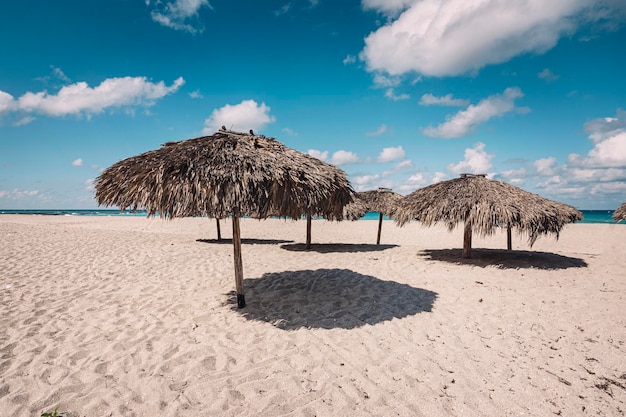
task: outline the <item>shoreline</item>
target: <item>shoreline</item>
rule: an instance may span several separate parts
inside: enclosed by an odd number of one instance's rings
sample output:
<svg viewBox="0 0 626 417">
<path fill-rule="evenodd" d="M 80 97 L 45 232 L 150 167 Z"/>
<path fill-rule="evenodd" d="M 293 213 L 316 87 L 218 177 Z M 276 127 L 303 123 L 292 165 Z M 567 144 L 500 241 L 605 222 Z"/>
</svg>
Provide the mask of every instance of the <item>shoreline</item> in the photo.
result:
<svg viewBox="0 0 626 417">
<path fill-rule="evenodd" d="M 192 218 L 167 220 L 130 217 L 0 215 L 0 300 L 0 408 L 13 416 L 33 416 L 57 407 L 67 416 L 134 415 L 195 416 L 311 415 L 490 416 L 513 415 L 618 415 L 626 409 L 626 319 L 623 314 L 626 291 L 624 229 L 616 224 L 567 224 L 559 239 L 541 237 L 532 248 L 514 231 L 512 252 L 506 252 L 506 232 L 473 239 L 473 259 L 461 260 L 462 227 L 450 232 L 444 227 L 425 228 L 415 222 L 399 229 L 391 220 L 383 223 L 381 246 L 375 245 L 377 222 L 312 222 L 313 250 L 303 251 L 306 221 L 241 219 L 247 308 L 239 310 L 233 300 L 234 281 L 230 221 L 222 221 L 223 244 L 216 241 L 214 220 Z"/>
</svg>

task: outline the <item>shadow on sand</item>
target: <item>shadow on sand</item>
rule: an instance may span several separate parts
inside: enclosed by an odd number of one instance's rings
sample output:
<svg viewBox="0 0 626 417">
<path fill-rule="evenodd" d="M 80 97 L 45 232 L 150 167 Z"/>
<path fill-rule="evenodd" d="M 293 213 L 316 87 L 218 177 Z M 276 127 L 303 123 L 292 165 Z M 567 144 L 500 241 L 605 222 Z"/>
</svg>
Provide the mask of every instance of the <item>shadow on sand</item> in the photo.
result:
<svg viewBox="0 0 626 417">
<path fill-rule="evenodd" d="M 233 310 L 250 320 L 255 320 L 269 323 L 281 329 L 292 330 L 303 328 L 313 328 L 332 329 L 336 328 L 351 329 L 367 325 L 371 325 L 396 318 L 402 318 L 424 312 L 430 312 L 437 297 L 435 292 L 391 281 L 384 281 L 372 276 L 363 275 L 347 269 L 319 269 L 265 273 L 261 278 L 245 279 L 247 306 L 241 310 L 236 307 L 236 298 L 234 292 L 229 293 L 229 301 L 233 306 Z"/>
<path fill-rule="evenodd" d="M 281 244 L 293 242 L 292 240 L 268 239 L 241 238 L 241 244 Z M 220 244 L 227 244 L 232 245 L 232 238 L 222 238 L 221 240 L 215 239 L 198 239 L 195 241 L 203 243 Z"/>
<path fill-rule="evenodd" d="M 372 244 L 312 244 L 310 249 L 306 249 L 306 245 L 303 243 L 297 243 L 295 244 L 287 244 L 281 245 L 281 248 L 290 251 L 316 252 L 321 253 L 345 253 L 368 252 L 382 251 L 388 249 L 396 247 L 397 245 L 382 244 L 378 245 Z"/>
<path fill-rule="evenodd" d="M 588 265 L 583 259 L 565 256 L 553 253 L 533 251 L 494 249 L 479 249 L 472 249 L 471 258 L 468 259 L 462 258 L 462 249 L 428 249 L 420 251 L 418 254 L 429 260 L 433 260 L 452 263 L 462 265 L 470 265 L 482 267 L 488 267 L 490 266 L 502 269 L 519 269 L 532 268 L 548 270 L 558 270 L 562 269 L 588 267 Z"/>
</svg>

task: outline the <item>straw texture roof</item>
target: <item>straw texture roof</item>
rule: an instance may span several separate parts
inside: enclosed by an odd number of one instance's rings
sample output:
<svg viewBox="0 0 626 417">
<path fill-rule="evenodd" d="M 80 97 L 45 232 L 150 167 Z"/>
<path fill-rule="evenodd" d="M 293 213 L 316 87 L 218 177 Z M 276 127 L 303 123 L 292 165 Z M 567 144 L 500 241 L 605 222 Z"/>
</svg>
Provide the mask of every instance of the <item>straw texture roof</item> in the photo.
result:
<svg viewBox="0 0 626 417">
<path fill-rule="evenodd" d="M 357 198 L 363 202 L 367 211 L 378 212 L 388 217 L 393 217 L 398 205 L 402 198 L 400 194 L 394 192 L 388 188 L 377 188 L 379 189 L 360 192 L 357 193 Z"/>
<path fill-rule="evenodd" d="M 395 221 L 401 226 L 414 219 L 428 226 L 438 222 L 444 222 L 451 231 L 460 222 L 469 223 L 473 231 L 483 236 L 493 234 L 498 226 L 517 228 L 522 233 L 528 233 L 530 246 L 543 234 L 554 233 L 558 239 L 560 231 L 565 224 L 583 219 L 582 213 L 571 206 L 549 200 L 506 183 L 499 181 L 488 179 L 483 175 L 462 174 L 460 178 L 440 182 L 415 191 L 402 199 L 395 214 Z"/>
<path fill-rule="evenodd" d="M 617 222 L 617 221 L 624 220 L 626 221 L 626 203 L 625 201 L 618 209 L 614 211 L 613 215 L 613 219 Z"/>
<path fill-rule="evenodd" d="M 104 171 L 95 181 L 96 199 L 100 205 L 117 206 L 122 209 L 145 209 L 149 215 L 159 215 L 167 218 L 197 216 L 224 218 L 232 215 L 265 218 L 271 215 L 285 216 L 297 219 L 306 214 L 335 218 L 343 216 L 343 208 L 352 201 L 353 191 L 344 171 L 310 156 L 292 149 L 269 137 L 247 133 L 240 133 L 223 129 L 210 136 L 163 144 L 161 148 L 128 158 L 116 163 Z"/>
</svg>

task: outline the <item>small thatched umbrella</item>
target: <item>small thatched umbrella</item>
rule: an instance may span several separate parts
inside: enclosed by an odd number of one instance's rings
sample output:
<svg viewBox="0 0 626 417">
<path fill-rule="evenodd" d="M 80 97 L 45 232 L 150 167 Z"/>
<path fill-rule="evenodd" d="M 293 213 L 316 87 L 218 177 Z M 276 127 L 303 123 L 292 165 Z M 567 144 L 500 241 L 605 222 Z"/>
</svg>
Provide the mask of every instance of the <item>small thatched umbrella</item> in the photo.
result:
<svg viewBox="0 0 626 417">
<path fill-rule="evenodd" d="M 341 216 L 345 205 L 352 201 L 352 189 L 343 170 L 310 156 L 287 147 L 274 139 L 258 135 L 235 132 L 223 129 L 211 136 L 167 143 L 160 148 L 118 162 L 104 171 L 95 181 L 96 197 L 99 204 L 133 210 L 144 208 L 150 217 L 157 214 L 164 218 L 206 216 L 218 219 L 232 216 L 235 276 L 238 307 L 245 307 L 239 217 L 246 216 L 262 219 L 274 215 L 299 219 L 302 215 Z"/>
<path fill-rule="evenodd" d="M 616 210 L 614 212 L 612 216 L 615 221 L 618 222 L 621 220 L 625 220 L 626 222 L 626 202 L 625 202 Z"/>
<path fill-rule="evenodd" d="M 376 245 L 379 245 L 381 236 L 382 224 L 384 216 L 393 217 L 402 196 L 388 188 L 379 187 L 378 189 L 361 192 L 356 193 L 355 203 L 351 203 L 348 207 L 359 202 L 364 205 L 366 211 L 379 213 L 379 219 L 377 239 Z"/>
<path fill-rule="evenodd" d="M 471 238 L 473 230 L 484 236 L 493 234 L 498 226 L 507 227 L 507 248 L 511 250 L 511 228 L 515 227 L 529 235 L 530 246 L 543 234 L 554 233 L 558 239 L 560 231 L 565 224 L 583 219 L 582 213 L 573 207 L 562 203 L 555 202 L 500 181 L 487 179 L 484 175 L 461 174 L 460 178 L 440 182 L 415 191 L 402 199 L 395 214 L 395 221 L 401 226 L 415 218 L 429 227 L 436 222 L 445 222 L 450 230 L 454 229 L 459 222 L 464 222 L 463 258 L 471 257 Z"/>
</svg>

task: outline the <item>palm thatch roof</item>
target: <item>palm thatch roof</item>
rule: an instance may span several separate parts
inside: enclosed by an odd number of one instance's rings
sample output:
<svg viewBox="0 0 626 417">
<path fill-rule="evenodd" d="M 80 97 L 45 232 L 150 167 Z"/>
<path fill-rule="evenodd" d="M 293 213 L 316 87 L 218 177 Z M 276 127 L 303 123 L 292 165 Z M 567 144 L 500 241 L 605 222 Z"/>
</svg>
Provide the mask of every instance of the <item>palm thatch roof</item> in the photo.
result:
<svg viewBox="0 0 626 417">
<path fill-rule="evenodd" d="M 273 138 L 257 135 L 221 130 L 214 135 L 165 144 L 160 148 L 117 162 L 102 173 L 95 181 L 96 197 L 99 204 L 107 206 L 117 206 L 122 209 L 145 209 L 150 216 L 157 215 L 168 218 L 198 216 L 225 218 L 229 216 L 249 216 L 257 218 L 265 218 L 273 214 L 297 219 L 306 214 L 334 217 L 343 215 L 343 207 L 352 201 L 350 184 L 344 171 L 311 156 L 287 147 Z"/>
<path fill-rule="evenodd" d="M 558 238 L 560 231 L 566 223 L 574 222 L 583 218 L 582 213 L 573 207 L 565 204 L 549 200 L 506 183 L 489 179 L 482 175 L 462 174 L 460 178 L 440 182 L 415 191 L 402 199 L 395 214 L 395 221 L 401 226 L 414 219 L 428 226 L 438 222 L 444 222 L 451 231 L 460 221 L 465 223 L 465 235 L 463 253 L 464 257 L 471 257 L 471 237 L 472 231 L 484 236 L 493 234 L 498 227 L 506 227 L 509 231 L 509 250 L 510 248 L 510 228 L 515 227 L 522 233 L 528 234 L 530 246 L 542 235 L 552 233 Z"/>
<path fill-rule="evenodd" d="M 379 189 L 360 192 L 357 192 L 357 198 L 363 202 L 367 210 L 367 211 L 380 213 L 388 217 L 393 217 L 398 205 L 402 198 L 400 194 L 394 192 L 389 188 L 378 187 Z"/>
<path fill-rule="evenodd" d="M 367 212 L 379 212 L 379 220 L 377 240 L 377 244 L 380 244 L 383 216 L 393 217 L 395 212 L 402 197 L 400 194 L 394 192 L 388 188 L 379 187 L 379 189 L 360 192 L 357 192 L 355 196 L 354 202 L 348 205 L 347 208 L 350 208 L 358 206 L 360 210 L 353 210 L 355 214 L 362 213 L 359 217 L 362 217 Z"/>
<path fill-rule="evenodd" d="M 618 222 L 621 220 L 625 220 L 626 222 L 626 202 L 625 202 L 616 210 L 614 212 L 612 216 L 615 221 Z"/>
<path fill-rule="evenodd" d="M 344 207 L 352 201 L 353 191 L 344 171 L 313 157 L 290 148 L 272 138 L 250 133 L 234 132 L 223 128 L 214 135 L 164 144 L 161 148 L 119 161 L 104 171 L 95 181 L 96 197 L 99 204 L 133 210 L 145 209 L 149 216 L 159 215 L 164 218 L 206 216 L 218 219 L 233 216 L 233 244 L 240 255 L 239 217 L 248 216 L 260 219 L 275 215 L 298 219 L 305 214 L 328 217 L 342 217 Z M 235 268 L 239 306 L 244 307 L 242 271 L 235 258 Z"/>
</svg>

